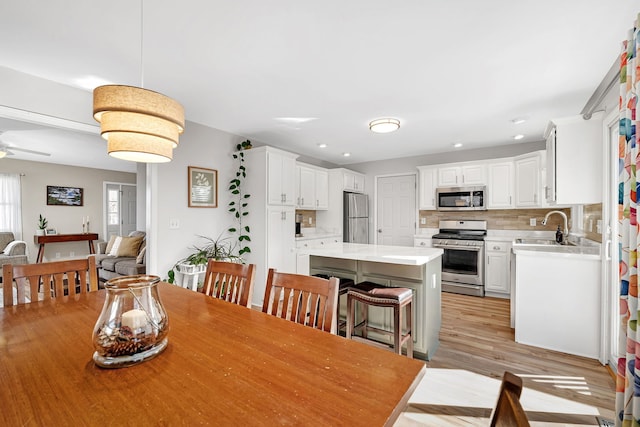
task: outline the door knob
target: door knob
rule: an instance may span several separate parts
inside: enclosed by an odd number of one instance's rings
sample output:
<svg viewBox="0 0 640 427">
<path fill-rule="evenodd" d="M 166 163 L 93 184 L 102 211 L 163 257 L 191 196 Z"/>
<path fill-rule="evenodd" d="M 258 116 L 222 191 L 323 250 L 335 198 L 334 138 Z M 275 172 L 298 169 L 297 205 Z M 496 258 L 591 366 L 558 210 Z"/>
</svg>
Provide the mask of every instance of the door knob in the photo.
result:
<svg viewBox="0 0 640 427">
<path fill-rule="evenodd" d="M 378 233 L 382 233 L 382 229 L 378 229 L 378 231 L 377 229 Z"/>
</svg>

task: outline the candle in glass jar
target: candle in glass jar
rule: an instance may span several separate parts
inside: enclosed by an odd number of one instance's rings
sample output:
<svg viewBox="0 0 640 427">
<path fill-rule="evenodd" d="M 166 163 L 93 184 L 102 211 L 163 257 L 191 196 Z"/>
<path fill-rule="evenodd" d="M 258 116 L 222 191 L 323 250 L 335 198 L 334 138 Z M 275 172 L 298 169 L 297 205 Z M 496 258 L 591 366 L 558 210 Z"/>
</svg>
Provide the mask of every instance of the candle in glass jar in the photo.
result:
<svg viewBox="0 0 640 427">
<path fill-rule="evenodd" d="M 133 309 L 123 313 L 121 319 L 121 325 L 129 327 L 132 331 L 137 329 L 144 328 L 147 322 L 147 318 L 146 314 L 143 310 L 139 309 Z"/>
</svg>

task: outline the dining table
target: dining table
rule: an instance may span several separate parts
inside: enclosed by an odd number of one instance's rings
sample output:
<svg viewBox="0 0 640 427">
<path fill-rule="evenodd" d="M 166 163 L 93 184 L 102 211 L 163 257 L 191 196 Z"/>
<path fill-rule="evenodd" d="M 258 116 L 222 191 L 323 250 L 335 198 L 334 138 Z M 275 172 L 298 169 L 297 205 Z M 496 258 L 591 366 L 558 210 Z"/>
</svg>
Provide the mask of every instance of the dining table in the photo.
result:
<svg viewBox="0 0 640 427">
<path fill-rule="evenodd" d="M 93 360 L 92 332 L 103 307 L 106 290 L 0 308 L 0 425 L 19 426 L 88 425 L 113 426 L 233 425 L 370 426 L 392 425 L 404 409 L 411 395 L 426 372 L 426 363 L 335 335 L 160 281 L 158 291 L 169 320 L 168 347 L 156 357 L 126 368 L 108 369 L 97 366 Z"/>
</svg>

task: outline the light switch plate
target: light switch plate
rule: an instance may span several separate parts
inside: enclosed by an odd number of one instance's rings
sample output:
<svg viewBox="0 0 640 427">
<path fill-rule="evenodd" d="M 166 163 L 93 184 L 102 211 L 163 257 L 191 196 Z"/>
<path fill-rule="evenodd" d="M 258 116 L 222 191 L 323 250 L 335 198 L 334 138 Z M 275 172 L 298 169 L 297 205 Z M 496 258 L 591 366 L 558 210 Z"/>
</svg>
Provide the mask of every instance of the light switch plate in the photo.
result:
<svg viewBox="0 0 640 427">
<path fill-rule="evenodd" d="M 536 226 L 537 223 L 536 218 L 530 218 L 530 226 Z"/>
<path fill-rule="evenodd" d="M 179 229 L 180 225 L 180 223 L 179 219 L 173 218 L 171 218 L 169 224 L 169 229 Z"/>
</svg>

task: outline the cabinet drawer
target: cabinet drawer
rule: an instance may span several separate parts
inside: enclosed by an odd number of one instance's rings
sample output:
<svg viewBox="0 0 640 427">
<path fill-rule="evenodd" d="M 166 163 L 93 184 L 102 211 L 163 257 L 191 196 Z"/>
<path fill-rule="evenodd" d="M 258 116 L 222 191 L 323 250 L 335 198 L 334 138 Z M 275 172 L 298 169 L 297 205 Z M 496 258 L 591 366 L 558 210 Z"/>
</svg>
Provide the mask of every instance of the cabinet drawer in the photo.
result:
<svg viewBox="0 0 640 427">
<path fill-rule="evenodd" d="M 485 241 L 486 246 L 485 247 L 487 252 L 505 252 L 505 253 L 509 251 L 510 243 L 508 242 L 489 241 Z"/>
</svg>

